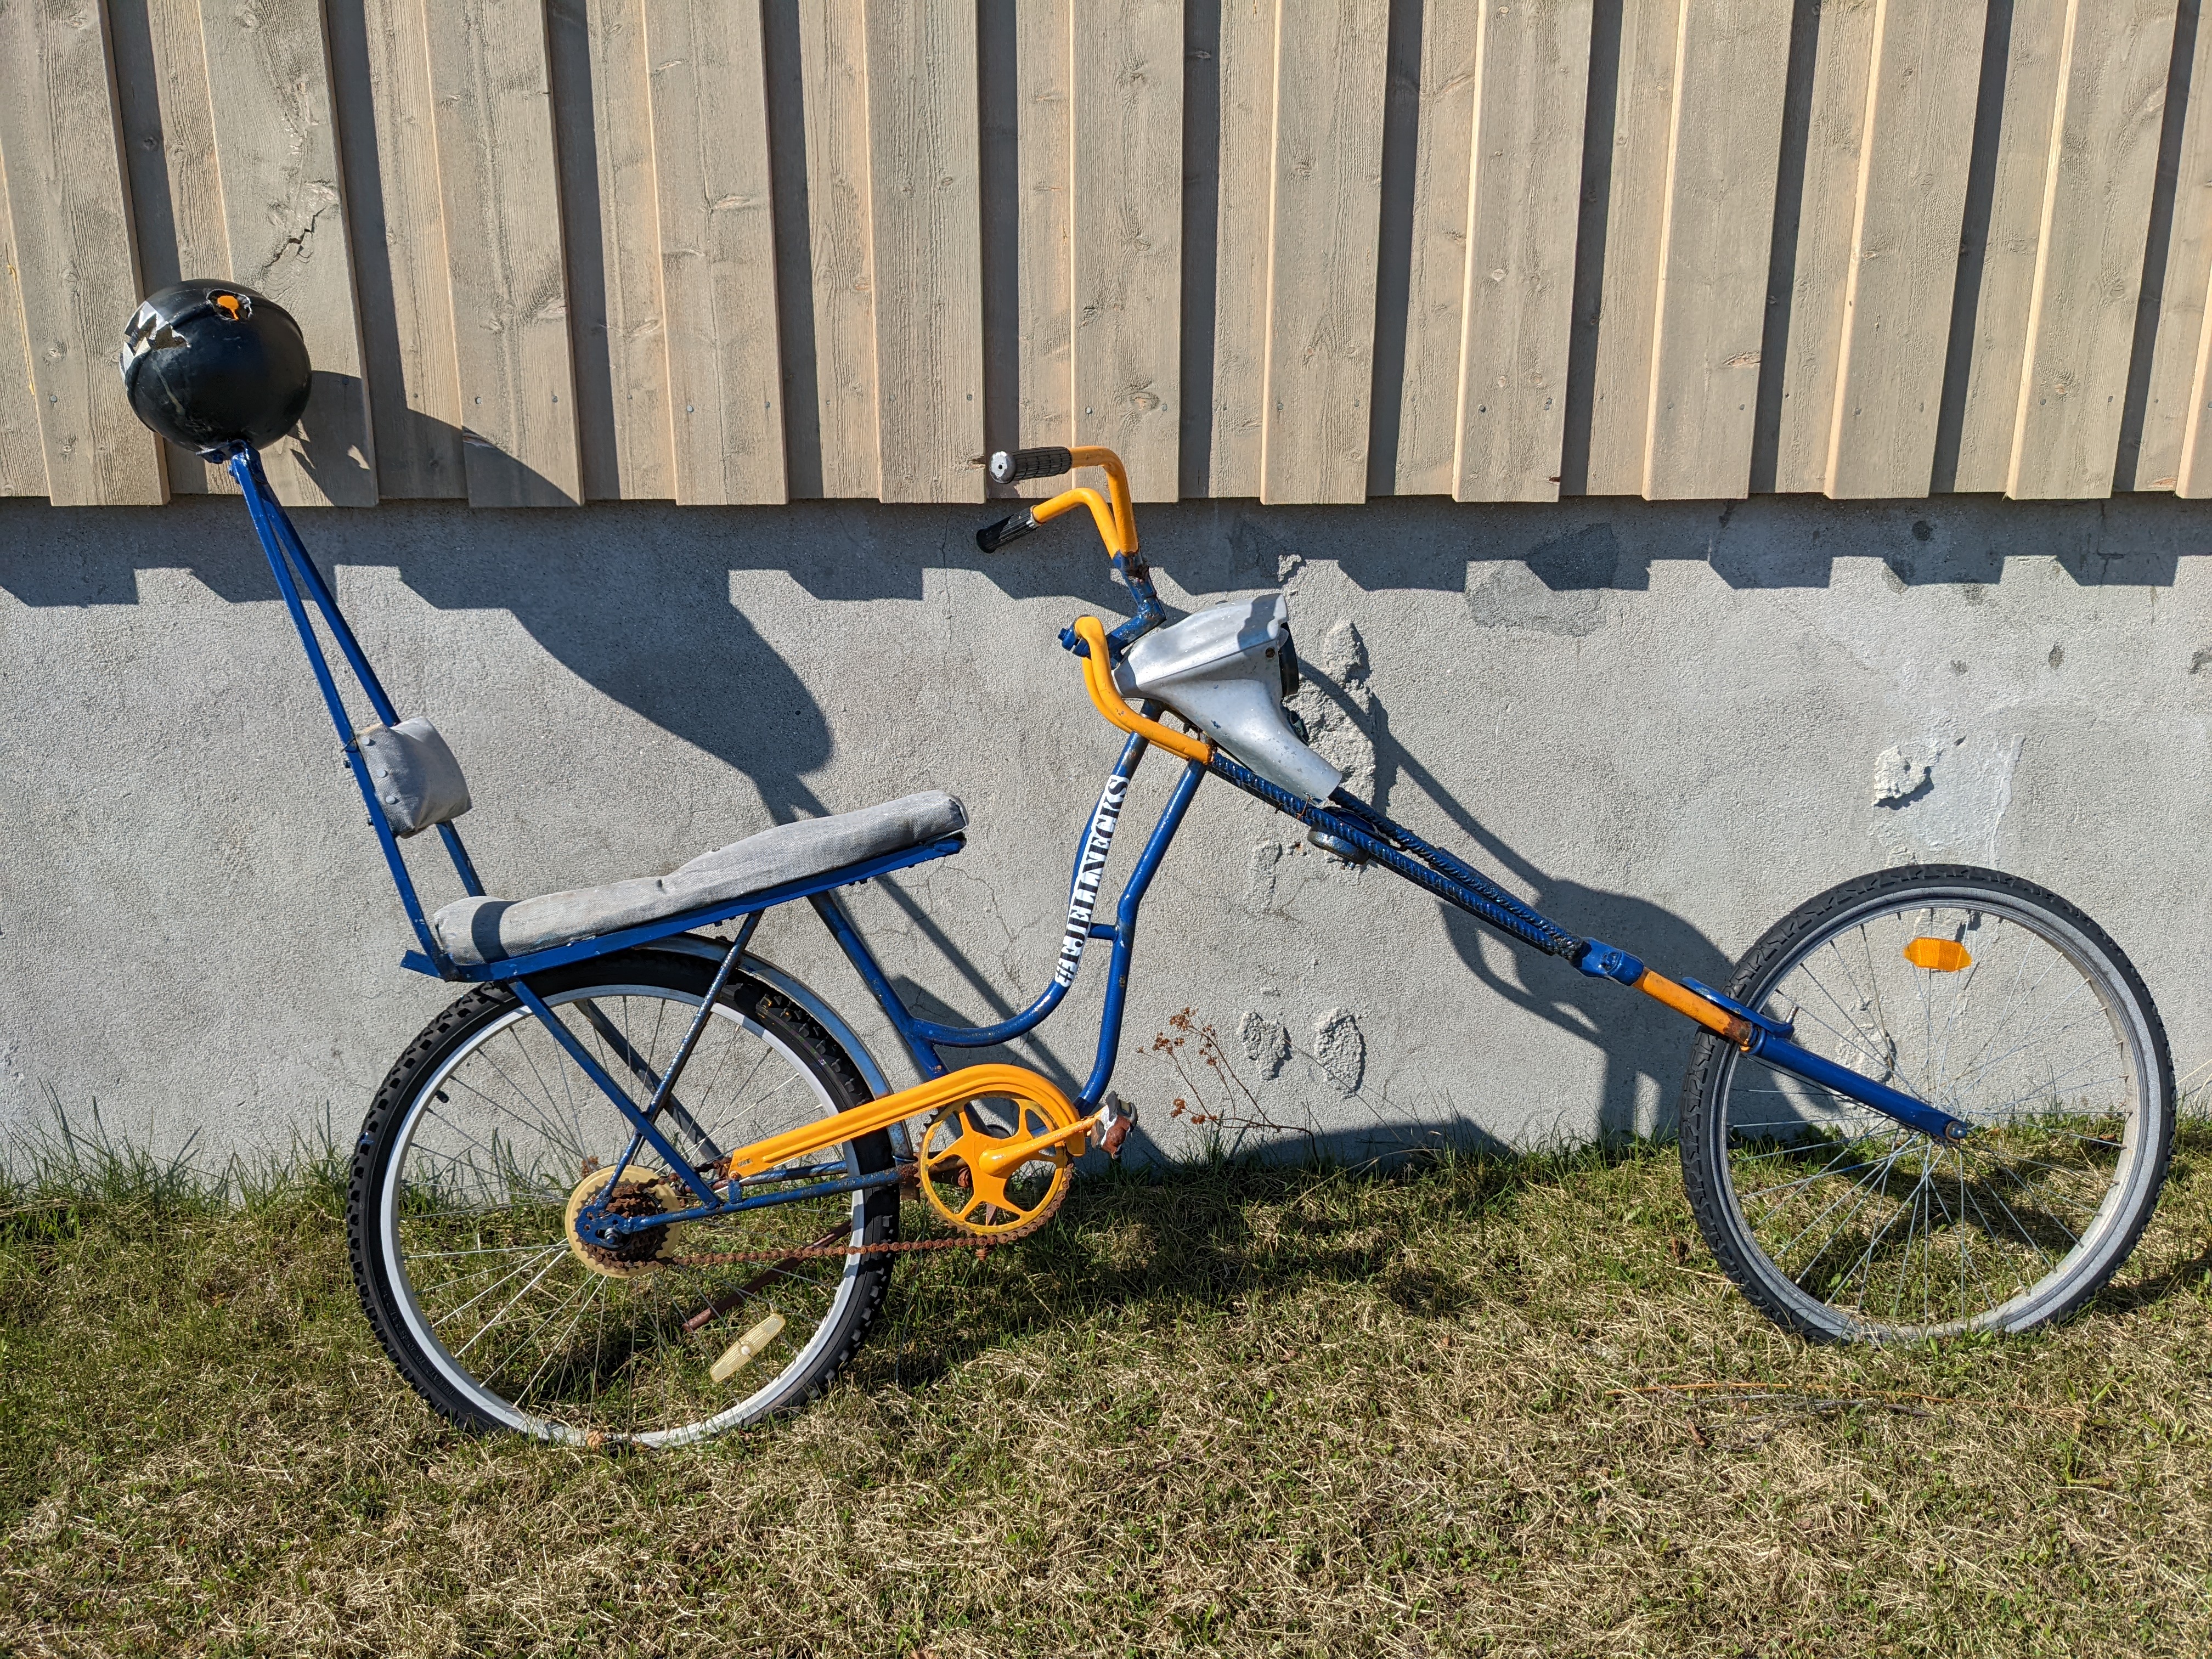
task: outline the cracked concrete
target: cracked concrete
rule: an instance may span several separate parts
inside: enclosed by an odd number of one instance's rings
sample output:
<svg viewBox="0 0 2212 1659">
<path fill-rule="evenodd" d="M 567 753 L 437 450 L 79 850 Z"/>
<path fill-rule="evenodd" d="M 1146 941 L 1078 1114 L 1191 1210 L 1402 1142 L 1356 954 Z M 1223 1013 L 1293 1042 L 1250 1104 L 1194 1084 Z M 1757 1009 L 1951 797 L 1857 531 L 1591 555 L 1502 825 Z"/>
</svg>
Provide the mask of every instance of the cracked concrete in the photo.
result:
<svg viewBox="0 0 2212 1659">
<path fill-rule="evenodd" d="M 2184 1074 L 2212 1058 L 2212 993 L 2203 973 L 2212 860 L 2200 831 L 2212 721 L 2212 519 L 2194 504 L 2141 496 L 2100 504 L 1593 501 L 1487 507 L 1415 501 L 1307 510 L 1204 501 L 1141 508 L 1146 549 L 1175 608 L 1287 586 L 1319 741 L 1399 816 L 1575 927 L 1708 982 L 1786 910 L 1849 875 L 1911 857 L 1986 862 L 2053 886 L 2112 931 L 2153 987 Z M 495 891 L 514 895 L 656 871 L 775 820 L 849 808 L 931 784 L 960 793 L 975 820 L 966 852 L 845 896 L 895 979 L 948 1016 L 998 1018 L 1048 982 L 1076 837 L 1115 750 L 1054 635 L 1076 613 L 1121 614 L 1097 551 L 1068 526 L 984 559 L 969 538 L 994 510 L 826 503 L 725 511 L 636 503 L 527 514 L 426 502 L 298 514 L 404 712 L 429 714 L 454 744 L 478 805 L 460 825 Z M 408 937 L 293 638 L 234 498 L 134 511 L 0 503 L 0 1136 L 42 1121 L 50 1100 L 119 1134 L 210 1158 L 351 1132 L 392 1059 L 453 993 L 398 967 Z M 1337 866 L 1258 803 L 1209 783 L 1162 865 L 1135 953 L 1118 1090 L 1146 1112 L 1139 1152 L 1182 1152 L 1154 1037 L 1185 1006 L 1226 1034 L 1238 1059 L 1290 1050 L 1263 1089 L 1278 1121 L 1311 1121 L 1355 1156 L 1445 1132 L 1525 1142 L 1664 1125 L 1690 1045 L 1686 1028 L 1643 1000 L 1512 949 L 1384 872 Z M 894 1076 L 904 1071 L 868 998 L 803 907 L 766 921 L 759 944 L 851 1011 Z M 1014 1054 L 1073 1087 L 1088 1075 L 1106 951 L 1095 945 L 1063 1012 Z M 1156 756 L 1136 779 L 1103 898 L 1133 863 L 1171 772 Z M 1893 749 L 1910 787 L 1878 805 L 1870 781 Z M 451 896 L 430 847 L 410 847 L 434 903 Z"/>
</svg>

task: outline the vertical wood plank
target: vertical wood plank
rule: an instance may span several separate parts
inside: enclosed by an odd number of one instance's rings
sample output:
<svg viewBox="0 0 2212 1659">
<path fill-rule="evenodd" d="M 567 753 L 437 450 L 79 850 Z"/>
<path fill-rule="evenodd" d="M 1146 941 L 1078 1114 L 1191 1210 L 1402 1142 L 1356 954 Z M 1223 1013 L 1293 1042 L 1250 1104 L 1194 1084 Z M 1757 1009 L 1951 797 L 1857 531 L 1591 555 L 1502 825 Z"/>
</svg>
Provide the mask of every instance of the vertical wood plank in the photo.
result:
<svg viewBox="0 0 2212 1659">
<path fill-rule="evenodd" d="M 4 169 L 0 169 L 0 495 L 47 495 L 49 486 L 23 318 L 22 299 L 9 232 L 10 219 Z"/>
<path fill-rule="evenodd" d="M 1071 176 L 1072 392 L 1077 439 L 1108 446 L 1122 456 L 1137 500 L 1175 500 L 1179 493 L 1183 59 L 1183 21 L 1178 0 L 1091 0 L 1072 9 L 1073 165 Z"/>
<path fill-rule="evenodd" d="M 986 476 L 973 461 L 983 445 L 981 289 L 980 156 L 976 21 L 972 0 L 867 0 L 866 51 L 881 496 L 884 501 L 981 501 Z"/>
<path fill-rule="evenodd" d="M 443 208 L 441 198 L 425 24 L 421 0 L 365 0 L 356 13 L 337 9 L 327 15 L 352 254 L 380 497 L 398 499 L 461 498 L 467 494 L 460 434 L 461 418 Z"/>
<path fill-rule="evenodd" d="M 1273 162 L 1277 15 L 1283 0 L 1221 0 L 1218 80 L 1220 118 L 1217 225 L 1215 335 L 1213 349 L 1211 491 L 1214 496 L 1256 496 L 1261 494 L 1263 420 L 1268 326 L 1271 178 Z"/>
<path fill-rule="evenodd" d="M 1643 489 L 1666 181 L 1674 97 L 1676 50 L 1683 0 L 1624 0 L 1601 304 L 1593 351 L 1589 452 L 1585 490 L 1591 495 L 1638 494 Z"/>
<path fill-rule="evenodd" d="M 2025 332 L 2036 273 L 2069 0 L 2013 0 L 1994 174 L 1960 430 L 1959 451 L 1952 487 L 1961 493 L 2002 490 L 2008 475 L 2018 413 Z"/>
<path fill-rule="evenodd" d="M 564 258 L 543 0 L 425 0 L 441 199 L 444 206 L 469 500 L 472 505 L 514 507 L 574 504 L 582 497 Z"/>
<path fill-rule="evenodd" d="M 1484 8 L 1469 5 L 1431 5 L 1423 14 L 1404 365 L 1394 489 L 1399 495 L 1443 495 L 1454 490 L 1460 433 L 1460 375 L 1467 283 L 1470 165 L 1477 115 L 1477 47 Z"/>
<path fill-rule="evenodd" d="M 1388 29 L 1387 0 L 1345 0 L 1335 8 L 1283 7 L 1277 33 L 1274 137 L 1271 185 L 1266 376 L 1262 407 L 1261 500 L 1273 503 L 1364 501 L 1370 432 Z"/>
<path fill-rule="evenodd" d="M 1748 486 L 1790 30 L 1790 9 L 1765 0 L 1713 0 L 1713 3 L 1684 7 L 1678 32 L 1674 107 L 1662 239 L 1644 492 L 1649 499 L 1741 498 Z"/>
<path fill-rule="evenodd" d="M 581 476 L 586 499 L 672 499 L 676 494 L 661 273 L 659 210 L 656 197 L 652 103 L 643 0 L 552 0 L 548 13 L 557 145 L 562 168 Z"/>
<path fill-rule="evenodd" d="M 1019 387 L 1019 441 L 1023 446 L 1070 445 L 1077 441 L 1073 366 L 1074 270 L 1072 236 L 1074 124 L 1072 76 L 1073 14 L 1071 0 L 1027 0 L 1015 8 L 1018 113 L 1017 161 L 1019 191 L 1017 214 L 1019 249 L 1017 337 Z M 1040 499 L 1056 492 L 1063 480 L 1039 479 L 1012 487 L 1020 497 Z"/>
<path fill-rule="evenodd" d="M 2039 252 L 2028 317 L 2015 434 L 2005 491 L 2014 499 L 2100 498 L 2111 495 L 2128 376 L 2176 13 L 2176 0 L 2072 0 L 2043 211 Z"/>
<path fill-rule="evenodd" d="M 1851 239 L 1861 175 L 1862 148 L 1879 0 L 1825 0 L 1819 9 L 1813 82 L 1790 294 L 1790 308 L 1777 430 L 1775 489 L 1778 492 L 1815 492 L 1826 487 L 1851 260 Z"/>
<path fill-rule="evenodd" d="M 1556 501 L 1559 497 L 1572 302 L 1592 17 L 1591 0 L 1520 0 L 1482 8 L 1471 171 L 1454 494 L 1461 501 Z"/>
<path fill-rule="evenodd" d="M 233 279 L 219 175 L 198 0 L 139 0 L 133 5 L 110 7 L 109 21 L 125 166 L 143 287 L 149 293 L 188 278 Z M 173 493 L 235 493 L 237 487 L 225 470 L 210 465 L 176 445 L 163 445 L 161 452 Z"/>
<path fill-rule="evenodd" d="M 2116 480 L 2117 488 L 2134 490 L 2176 489 L 2181 475 L 2209 287 L 2212 283 L 2212 33 L 2197 0 L 2182 0 L 2180 15 L 2197 17 L 2188 94 L 2177 166 L 2172 217 L 2140 441 L 2130 471 Z"/>
<path fill-rule="evenodd" d="M 777 304 L 763 38 L 758 0 L 647 0 L 647 30 L 677 500 L 686 504 L 778 503 L 787 499 L 781 362 L 773 319 Z"/>
<path fill-rule="evenodd" d="M 1985 0 L 1881 0 L 1860 170 L 1831 448 L 1824 486 L 1838 499 L 1926 495 L 1930 488 L 1987 12 Z"/>
<path fill-rule="evenodd" d="M 287 504 L 368 506 L 378 500 L 374 448 L 341 183 L 321 0 L 260 0 L 244 7 L 231 0 L 202 0 L 201 20 L 233 280 L 268 295 L 298 320 L 315 368 L 312 396 L 294 434 L 269 447 L 263 459 L 272 487 Z"/>
<path fill-rule="evenodd" d="M 19 0 L 0 9 L 0 63 L 6 65 L 7 86 L 0 99 L 0 157 L 9 191 L 17 289 L 21 298 L 50 497 L 57 505 L 152 504 L 167 500 L 167 477 L 155 439 L 130 410 L 116 368 L 123 329 L 141 295 L 111 74 L 105 6 L 77 0 Z"/>
<path fill-rule="evenodd" d="M 2212 424 L 2204 418 L 2212 410 L 2212 295 L 2205 297 L 2177 471 L 2176 494 L 2187 500 L 2212 497 Z"/>
<path fill-rule="evenodd" d="M 805 128 L 819 486 L 823 497 L 876 497 L 880 492 L 866 16 L 865 0 L 800 0 L 798 9 Z M 791 293 L 785 304 L 809 302 Z M 794 475 L 804 470 L 794 455 Z"/>
</svg>

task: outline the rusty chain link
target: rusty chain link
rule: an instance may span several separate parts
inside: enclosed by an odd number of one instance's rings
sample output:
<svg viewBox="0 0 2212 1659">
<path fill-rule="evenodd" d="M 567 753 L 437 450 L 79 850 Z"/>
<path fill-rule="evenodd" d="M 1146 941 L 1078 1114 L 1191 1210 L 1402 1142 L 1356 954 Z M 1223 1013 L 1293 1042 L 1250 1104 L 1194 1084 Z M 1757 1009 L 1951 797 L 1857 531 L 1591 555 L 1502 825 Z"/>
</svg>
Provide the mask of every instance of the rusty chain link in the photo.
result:
<svg viewBox="0 0 2212 1659">
<path fill-rule="evenodd" d="M 668 1266 L 698 1268 L 848 1256 L 913 1254 L 957 1249 L 983 1250 L 1021 1241 L 1036 1234 L 1052 1220 L 1073 1185 L 1072 1173 L 1042 1209 L 1029 1221 L 1005 1233 L 968 1233 L 860 1244 L 818 1243 L 811 1245 L 715 1252 L 686 1255 L 659 1255 L 654 1259 Z"/>
</svg>

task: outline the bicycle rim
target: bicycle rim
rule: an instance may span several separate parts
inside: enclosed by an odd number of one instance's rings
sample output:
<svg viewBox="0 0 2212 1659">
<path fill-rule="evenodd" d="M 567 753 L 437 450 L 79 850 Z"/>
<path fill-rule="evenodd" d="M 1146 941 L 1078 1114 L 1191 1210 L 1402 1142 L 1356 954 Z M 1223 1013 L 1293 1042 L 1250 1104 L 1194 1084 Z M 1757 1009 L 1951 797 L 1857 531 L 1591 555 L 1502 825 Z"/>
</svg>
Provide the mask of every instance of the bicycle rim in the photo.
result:
<svg viewBox="0 0 2212 1659">
<path fill-rule="evenodd" d="M 2042 904 L 2026 884 L 1948 880 L 1874 893 L 1793 941 L 1742 991 L 1765 1012 L 1795 1017 L 1798 1042 L 1853 1070 L 1927 1099 L 1973 1127 L 1963 1142 L 1939 1143 L 1867 1108 L 1728 1048 L 1718 1060 L 1707 1152 L 1721 1173 L 1726 1227 L 1744 1250 L 1743 1262 L 1792 1323 L 1820 1334 L 1895 1341 L 1981 1329 L 2024 1329 L 2076 1306 L 2124 1261 L 2155 1200 L 2170 1124 L 2156 1018 L 2116 949 L 2057 901 Z"/>
<path fill-rule="evenodd" d="M 376 1238 L 408 1335 L 441 1381 L 483 1418 L 547 1439 L 671 1445 L 702 1439 L 794 1402 L 828 1370 L 851 1322 L 862 1265 L 850 1257 L 698 1268 L 652 1258 L 594 1265 L 572 1245 L 565 1215 L 580 1185 L 611 1170 L 629 1139 L 629 1124 L 535 1020 L 518 1007 L 475 1030 L 416 1087 L 398 1130 L 377 1203 Z M 722 1150 L 841 1109 L 839 1101 L 788 1036 L 722 1002 L 716 1006 L 677 1092 L 693 1124 Z M 634 1066 L 665 1067 L 698 1005 L 697 994 L 639 981 L 549 994 L 546 1001 L 607 1071 L 643 1096 Z M 866 1226 L 865 1193 L 801 1201 L 668 1230 L 658 1255 L 860 1241 Z M 773 1313 L 783 1325 L 729 1385 L 714 1383 L 708 1370 L 728 1346 Z M 690 1205 L 665 1165 L 647 1148 L 623 1175 L 666 1210 Z M 829 1179 L 861 1173 L 857 1148 L 850 1144 L 819 1155 Z M 712 1303 L 726 1309 L 696 1332 L 684 1324 Z M 663 1121 L 680 1151 L 702 1152 L 684 1130 Z"/>
</svg>

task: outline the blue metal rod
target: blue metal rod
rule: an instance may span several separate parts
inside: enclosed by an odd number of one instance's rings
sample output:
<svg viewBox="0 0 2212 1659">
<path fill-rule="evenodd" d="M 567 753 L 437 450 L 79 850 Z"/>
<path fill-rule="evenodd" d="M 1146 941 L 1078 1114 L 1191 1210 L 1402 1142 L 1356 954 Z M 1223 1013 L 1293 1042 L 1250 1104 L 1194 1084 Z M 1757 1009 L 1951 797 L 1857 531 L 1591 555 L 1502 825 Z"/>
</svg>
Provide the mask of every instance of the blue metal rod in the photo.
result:
<svg viewBox="0 0 2212 1659">
<path fill-rule="evenodd" d="M 240 444 L 230 453 L 228 468 L 252 504 L 257 499 L 329 628 L 378 719 L 387 726 L 398 723 L 398 714 L 329 587 L 291 521 L 269 485 L 257 452 Z M 448 823 L 436 826 L 445 849 L 467 895 L 482 897 L 484 890 L 459 831 Z M 349 742 L 354 734 L 349 725 L 342 735 Z"/>
<path fill-rule="evenodd" d="M 645 1218 L 616 1218 L 607 1230 L 620 1236 L 690 1221 L 714 1218 L 778 1205 L 830 1196 L 893 1184 L 902 1177 L 896 1168 L 868 1175 L 844 1178 L 750 1198 L 732 1197 L 682 1211 Z"/>
<path fill-rule="evenodd" d="M 269 519 L 274 499 L 266 495 L 265 479 L 257 482 L 258 459 L 249 449 L 244 454 L 257 463 L 252 472 L 241 467 L 237 457 L 233 457 L 232 471 L 239 477 L 249 512 L 282 596 L 301 640 L 379 842 L 411 927 L 428 958 L 441 963 L 445 958 L 434 942 L 410 873 L 392 834 L 375 801 L 374 787 L 354 738 L 345 707 L 329 664 L 317 638 L 279 537 Z"/>
<path fill-rule="evenodd" d="M 1264 781 L 1218 751 L 1212 769 L 1300 821 L 1345 839 L 1391 870 L 1525 943 L 1576 961 L 1584 972 L 1632 986 L 1643 972 L 1640 962 L 1577 938 L 1492 884 L 1452 854 L 1432 846 L 1366 804 L 1340 790 L 1331 797 L 1341 814 L 1315 806 Z M 1804 1049 L 1753 1022 L 1753 1038 L 1746 1051 L 1781 1070 L 1869 1107 L 1940 1141 L 1962 1139 L 1969 1127 L 1940 1109 Z M 1584 959 L 1593 952 L 1619 957 L 1617 969 Z"/>
<path fill-rule="evenodd" d="M 387 725 L 396 723 L 399 716 L 322 577 L 267 481 L 257 452 L 241 444 L 233 450 L 228 467 L 251 499 L 258 496 L 287 552 L 297 562 L 303 580 L 379 719 Z"/>
<path fill-rule="evenodd" d="M 1935 1107 L 1805 1049 L 1774 1034 L 1754 1027 L 1747 1053 L 1770 1066 L 1866 1105 L 1941 1142 L 1965 1139 L 1972 1127 Z"/>
<path fill-rule="evenodd" d="M 1580 956 L 1586 943 L 1468 870 L 1469 879 L 1446 873 L 1399 850 L 1377 836 L 1378 825 L 1316 805 L 1257 775 L 1217 748 L 1209 769 L 1301 822 L 1350 843 L 1374 861 L 1506 933 L 1550 954 L 1571 957 Z M 1391 824 L 1392 834 L 1408 835 Z"/>
<path fill-rule="evenodd" d="M 863 939 L 829 892 L 815 892 L 806 896 L 896 1030 L 927 1079 L 945 1076 L 948 1069 L 933 1046 L 919 1035 L 916 1023 Z"/>
<path fill-rule="evenodd" d="M 1547 930 L 1559 940 L 1578 946 L 1580 940 L 1499 887 L 1451 853 L 1430 843 L 1364 802 L 1340 789 L 1332 793 L 1332 803 L 1350 811 L 1375 830 L 1386 842 L 1420 860 L 1442 874 L 1462 883 L 1492 904 L 1533 927 Z M 1554 954 L 1573 954 L 1553 946 Z"/>
<path fill-rule="evenodd" d="M 704 1204 L 719 1206 L 721 1197 L 677 1150 L 659 1128 L 617 1084 L 526 980 L 511 981 L 518 997 L 561 1045 L 590 1079 L 631 1124 L 635 1133 L 631 1147 L 624 1152 L 608 1185 L 611 1189 L 631 1160 L 639 1139 L 650 1146 Z"/>
<path fill-rule="evenodd" d="M 1146 893 L 1207 769 L 1202 763 L 1194 761 L 1187 763 L 1124 888 L 1119 900 L 1111 961 L 1093 1071 L 1076 1102 L 1080 1110 L 1095 1109 L 1111 1079 L 1121 1030 L 1137 921 Z"/>
<path fill-rule="evenodd" d="M 1081 935 L 1064 943 L 1060 964 L 1045 990 L 1024 1012 L 991 1026 L 949 1026 L 916 1019 L 912 1024 L 915 1034 L 933 1046 L 979 1048 L 1000 1045 L 1027 1033 L 1049 1016 L 1073 986 L 1081 958 L 1081 941 L 1095 937 L 1114 938 L 1114 930 L 1091 923 L 1087 909 L 1080 912 L 1084 925 Z M 1085 868 L 1097 831 L 1097 811 L 1085 817 L 1077 849 L 1070 881 L 1070 928 L 1074 928 Z M 1150 745 L 1145 738 L 1133 734 L 1127 740 L 1109 778 L 1127 786 Z M 1101 848 L 1094 877 L 1103 874 L 1106 849 Z"/>
</svg>

